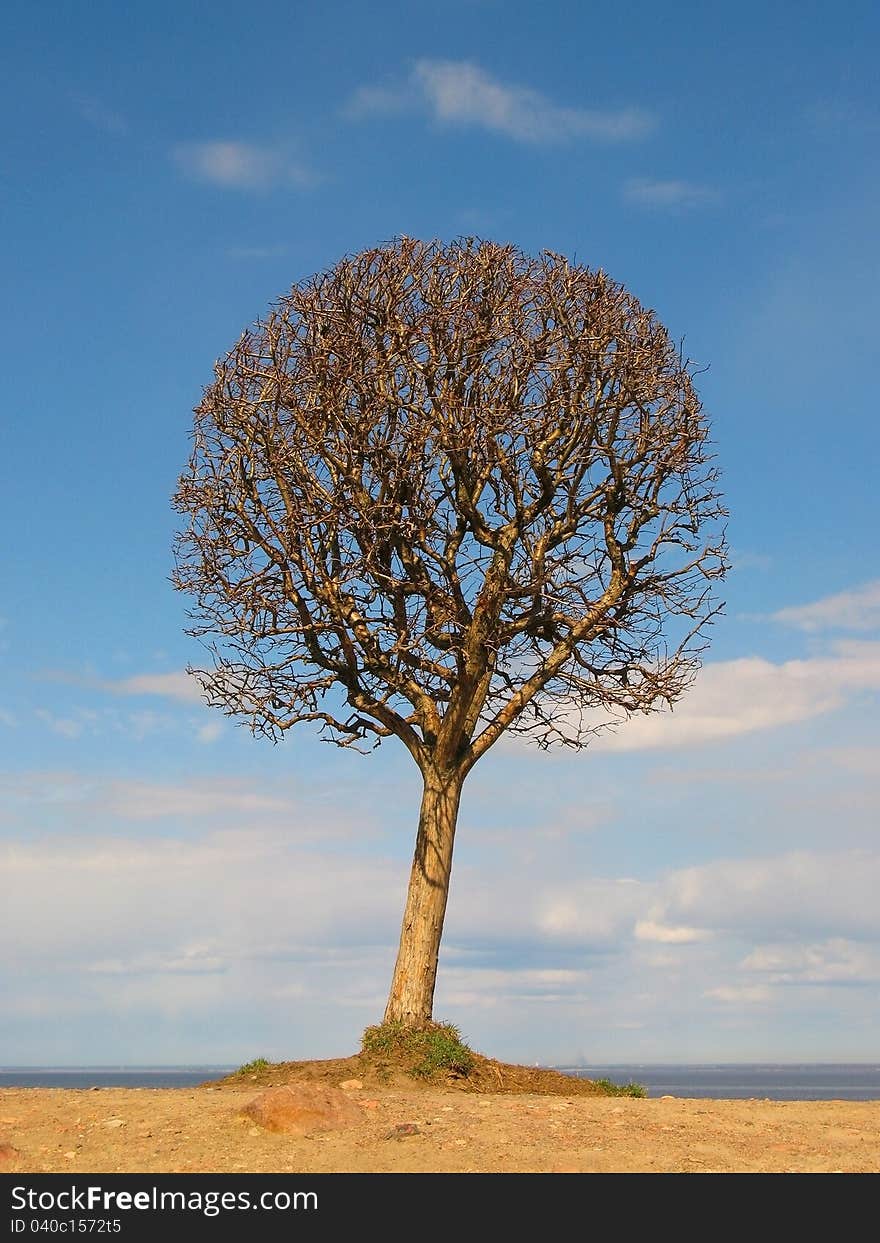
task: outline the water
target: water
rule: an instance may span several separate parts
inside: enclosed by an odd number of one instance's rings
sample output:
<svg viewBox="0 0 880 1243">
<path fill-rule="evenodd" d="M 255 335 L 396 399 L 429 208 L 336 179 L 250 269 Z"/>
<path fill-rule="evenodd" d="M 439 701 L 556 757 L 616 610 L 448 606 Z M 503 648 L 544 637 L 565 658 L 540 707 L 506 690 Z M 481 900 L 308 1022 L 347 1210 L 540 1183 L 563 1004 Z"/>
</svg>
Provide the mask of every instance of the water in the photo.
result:
<svg viewBox="0 0 880 1243">
<path fill-rule="evenodd" d="M 651 1098 L 667 1095 L 691 1098 L 797 1100 L 880 1100 L 880 1064 L 666 1064 L 628 1063 L 557 1067 L 565 1072 L 579 1077 L 606 1078 L 622 1086 L 632 1081 L 643 1085 Z M 230 1065 L 154 1067 L 136 1066 L 106 1067 L 0 1067 L 0 1087 L 44 1087 L 87 1089 L 93 1087 L 184 1088 L 221 1078 L 236 1068 Z"/>
<path fill-rule="evenodd" d="M 797 1100 L 880 1100 L 880 1064 L 665 1064 L 627 1063 L 623 1064 L 557 1067 L 569 1074 L 596 1079 L 606 1078 L 622 1086 L 633 1081 L 645 1087 L 650 1098 L 668 1095 L 691 1098 Z"/>
</svg>

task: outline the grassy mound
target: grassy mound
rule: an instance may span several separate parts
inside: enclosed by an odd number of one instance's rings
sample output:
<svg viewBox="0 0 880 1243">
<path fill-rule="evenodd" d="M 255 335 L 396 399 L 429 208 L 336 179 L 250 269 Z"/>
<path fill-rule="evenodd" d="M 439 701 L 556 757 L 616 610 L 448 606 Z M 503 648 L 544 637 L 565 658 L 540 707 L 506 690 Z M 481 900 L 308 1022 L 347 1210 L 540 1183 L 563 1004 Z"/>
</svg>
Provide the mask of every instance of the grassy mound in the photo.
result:
<svg viewBox="0 0 880 1243">
<path fill-rule="evenodd" d="M 460 1031 L 449 1023 L 432 1023 L 414 1030 L 398 1022 L 389 1022 L 366 1028 L 362 1040 L 362 1054 L 369 1058 L 392 1061 L 415 1078 L 430 1081 L 452 1077 L 467 1077 L 474 1067 L 476 1054 L 461 1040 Z"/>
<path fill-rule="evenodd" d="M 270 1063 L 259 1057 L 212 1086 L 240 1088 L 244 1085 L 266 1087 L 299 1082 L 317 1082 L 335 1085 L 347 1079 L 360 1079 L 365 1089 L 387 1087 L 441 1087 L 476 1093 L 557 1095 L 568 1097 L 586 1095 L 645 1097 L 648 1093 L 638 1084 L 617 1085 L 609 1081 L 577 1078 L 552 1069 L 503 1063 L 474 1051 L 462 1039 L 459 1030 L 451 1023 L 432 1023 L 414 1030 L 396 1022 L 368 1027 L 363 1034 L 361 1052 L 347 1058 L 294 1062 Z"/>
</svg>

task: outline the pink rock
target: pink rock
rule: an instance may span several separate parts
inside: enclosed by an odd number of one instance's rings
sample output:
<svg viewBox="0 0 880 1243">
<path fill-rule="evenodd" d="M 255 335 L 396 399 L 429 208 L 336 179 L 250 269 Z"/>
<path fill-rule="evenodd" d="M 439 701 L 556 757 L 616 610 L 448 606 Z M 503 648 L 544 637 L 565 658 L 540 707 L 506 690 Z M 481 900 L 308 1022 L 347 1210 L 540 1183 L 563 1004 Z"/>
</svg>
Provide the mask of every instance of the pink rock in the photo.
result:
<svg viewBox="0 0 880 1243">
<path fill-rule="evenodd" d="M 267 1130 L 302 1135 L 341 1128 L 359 1121 L 363 1116 L 359 1105 L 341 1089 L 318 1084 L 305 1083 L 269 1088 L 245 1106 L 243 1113 Z"/>
</svg>

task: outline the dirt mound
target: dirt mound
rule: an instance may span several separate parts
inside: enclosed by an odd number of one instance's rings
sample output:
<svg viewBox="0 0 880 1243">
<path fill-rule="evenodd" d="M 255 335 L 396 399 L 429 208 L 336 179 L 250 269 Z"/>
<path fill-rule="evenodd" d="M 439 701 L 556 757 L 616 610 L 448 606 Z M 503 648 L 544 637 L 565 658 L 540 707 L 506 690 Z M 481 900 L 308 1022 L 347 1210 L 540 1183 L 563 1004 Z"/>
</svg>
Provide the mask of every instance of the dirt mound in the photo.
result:
<svg viewBox="0 0 880 1243">
<path fill-rule="evenodd" d="M 267 1087 L 303 1083 L 338 1085 L 348 1079 L 358 1079 L 365 1089 L 391 1087 L 435 1089 L 441 1087 L 472 1093 L 557 1095 L 569 1097 L 608 1094 L 591 1080 L 576 1078 L 551 1069 L 505 1063 L 474 1053 L 472 1066 L 466 1074 L 441 1072 L 430 1078 L 414 1078 L 409 1068 L 397 1059 L 374 1054 L 359 1053 L 347 1058 L 275 1063 L 269 1063 L 256 1069 L 246 1068 L 217 1081 L 211 1085 L 237 1089 L 253 1086 Z"/>
</svg>

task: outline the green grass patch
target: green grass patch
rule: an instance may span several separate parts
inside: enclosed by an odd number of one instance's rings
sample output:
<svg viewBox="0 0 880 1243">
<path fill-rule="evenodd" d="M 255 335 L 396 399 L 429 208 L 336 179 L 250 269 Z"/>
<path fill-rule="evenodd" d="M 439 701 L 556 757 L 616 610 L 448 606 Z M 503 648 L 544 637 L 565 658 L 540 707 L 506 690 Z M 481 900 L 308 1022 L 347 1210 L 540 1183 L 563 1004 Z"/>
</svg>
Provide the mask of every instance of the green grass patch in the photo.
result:
<svg viewBox="0 0 880 1243">
<path fill-rule="evenodd" d="M 600 1088 L 605 1095 L 619 1097 L 646 1098 L 648 1094 L 647 1089 L 642 1085 L 634 1082 L 630 1082 L 624 1085 L 617 1084 L 606 1078 L 594 1080 L 595 1085 Z"/>
<path fill-rule="evenodd" d="M 473 1051 L 462 1041 L 459 1030 L 450 1023 L 431 1023 L 419 1028 L 409 1027 L 400 1022 L 389 1022 L 365 1028 L 362 1040 L 362 1052 L 369 1056 L 387 1058 L 399 1063 L 408 1073 L 417 1078 L 429 1080 L 444 1074 L 467 1076 L 474 1064 L 475 1058 Z"/>
<path fill-rule="evenodd" d="M 269 1069 L 270 1063 L 264 1058 L 260 1057 L 242 1065 L 234 1073 L 241 1076 L 253 1074 L 257 1074 Z"/>
</svg>

